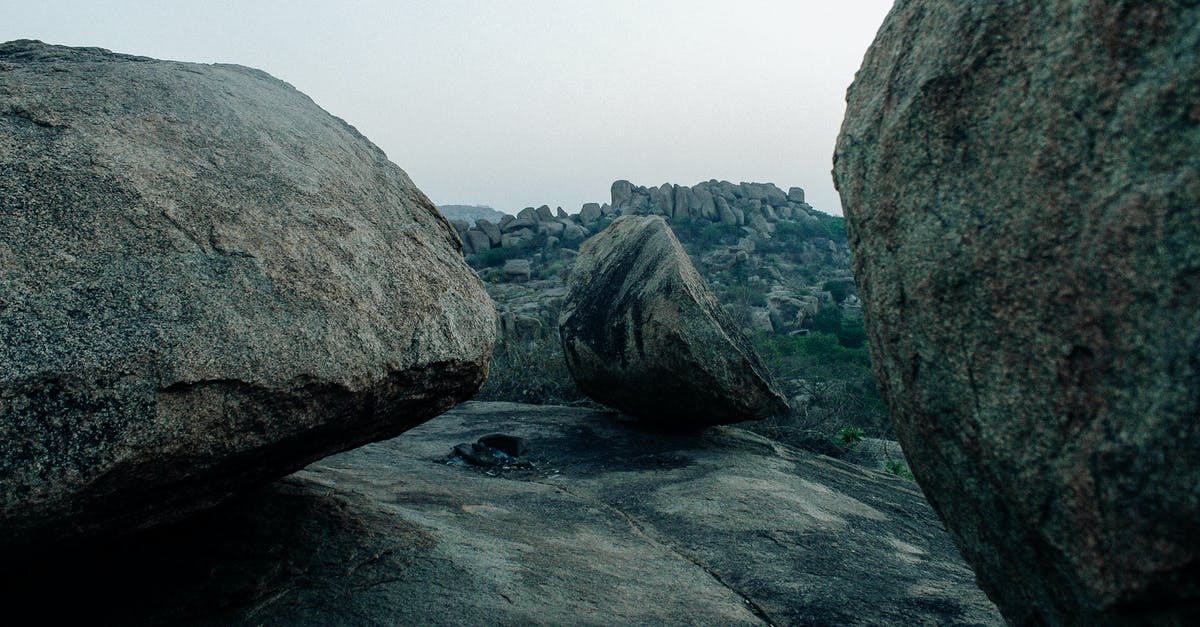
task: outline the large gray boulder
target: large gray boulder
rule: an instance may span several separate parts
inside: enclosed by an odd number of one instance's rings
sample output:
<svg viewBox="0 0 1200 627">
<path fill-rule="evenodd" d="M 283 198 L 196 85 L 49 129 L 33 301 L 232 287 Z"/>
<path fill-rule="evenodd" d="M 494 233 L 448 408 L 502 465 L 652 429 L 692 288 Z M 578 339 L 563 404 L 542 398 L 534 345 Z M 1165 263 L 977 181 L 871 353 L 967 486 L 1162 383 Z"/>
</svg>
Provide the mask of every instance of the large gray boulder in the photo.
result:
<svg viewBox="0 0 1200 627">
<path fill-rule="evenodd" d="M 472 252 L 479 253 L 485 252 L 491 248 L 491 244 L 489 236 L 483 231 L 478 229 L 471 229 L 466 232 L 463 239 L 464 245 L 468 246 Z"/>
<path fill-rule="evenodd" d="M 874 365 L 911 467 L 992 597 L 1013 623 L 1194 623 L 1200 603 L 1200 231 L 1200 10 L 1196 2 L 942 2 L 899 1 L 885 22 L 851 89 L 834 167 L 853 245 L 855 276 L 863 299 Z"/>
<path fill-rule="evenodd" d="M 481 219 L 476 222 L 477 229 L 486 234 L 490 247 L 496 247 L 500 246 L 502 239 L 502 235 L 499 227 L 495 224 L 485 219 Z"/>
<path fill-rule="evenodd" d="M 593 223 L 601 217 L 601 208 L 599 204 L 595 203 L 585 203 L 582 207 L 579 216 L 579 220 L 583 225 L 587 225 Z"/>
<path fill-rule="evenodd" d="M 364 137 L 290 86 L 259 71 L 237 66 L 166 62 L 102 51 L 19 41 L 0 45 L 0 440 L 0 552 L 95 533 L 121 531 L 178 518 L 336 452 L 400 433 L 471 396 L 484 379 L 495 332 L 493 308 L 476 275 L 464 264 L 455 231 L 401 170 Z"/>
<path fill-rule="evenodd" d="M 786 411 L 786 400 L 775 390 L 754 349 L 721 308 L 662 217 L 623 216 L 583 244 L 572 271 L 559 323 L 567 364 L 580 389 L 595 400 L 651 422 L 687 427 L 695 427 L 765 418 Z"/>
<path fill-rule="evenodd" d="M 393 440 L 371 444 L 315 463 L 245 499 L 163 533 L 141 535 L 103 549 L 45 556 L 30 564 L 10 564 L 0 575 L 11 615 L 36 615 L 45 624 L 156 625 L 837 625 L 1001 625 L 1001 616 L 983 594 L 915 483 L 768 440 L 738 427 L 720 427 L 698 434 L 631 429 L 618 414 L 582 408 L 469 402 Z M 448 456 L 454 446 L 497 432 L 524 439 L 529 448 L 518 462 L 476 466 Z"/>
</svg>

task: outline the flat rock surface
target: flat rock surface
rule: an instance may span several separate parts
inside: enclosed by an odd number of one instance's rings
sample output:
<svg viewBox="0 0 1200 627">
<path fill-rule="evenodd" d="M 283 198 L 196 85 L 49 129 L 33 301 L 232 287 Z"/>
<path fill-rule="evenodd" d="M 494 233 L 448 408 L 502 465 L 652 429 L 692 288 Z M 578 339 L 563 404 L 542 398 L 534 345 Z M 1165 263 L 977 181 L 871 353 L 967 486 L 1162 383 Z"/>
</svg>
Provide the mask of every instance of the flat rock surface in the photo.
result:
<svg viewBox="0 0 1200 627">
<path fill-rule="evenodd" d="M 194 521 L 133 538 L 99 551 L 45 557 L 4 584 L 14 613 L 23 604 L 35 605 L 41 616 L 58 608 L 85 612 L 91 621 L 131 624 L 713 624 L 1000 624 L 1000 616 L 981 591 L 914 483 L 777 444 L 736 427 L 716 427 L 688 435 L 648 431 L 621 414 L 576 408 L 469 402 L 399 437 L 328 458 Z M 527 468 L 482 468 L 447 462 L 450 448 L 495 432 L 525 438 Z M 44 604 L 39 597 L 71 590 L 71 604 Z"/>
</svg>

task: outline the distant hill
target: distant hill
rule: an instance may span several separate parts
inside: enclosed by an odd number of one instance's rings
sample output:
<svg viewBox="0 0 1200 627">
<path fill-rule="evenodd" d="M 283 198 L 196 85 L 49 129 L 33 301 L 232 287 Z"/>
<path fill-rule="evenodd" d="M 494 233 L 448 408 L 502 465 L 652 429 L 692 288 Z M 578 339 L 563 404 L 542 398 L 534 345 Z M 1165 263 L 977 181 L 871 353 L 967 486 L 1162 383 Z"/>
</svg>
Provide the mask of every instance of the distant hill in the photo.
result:
<svg viewBox="0 0 1200 627">
<path fill-rule="evenodd" d="M 437 208 L 449 219 L 456 219 L 465 220 L 472 225 L 479 219 L 485 219 L 497 224 L 501 218 L 508 215 L 489 206 L 479 205 L 441 205 Z"/>
</svg>

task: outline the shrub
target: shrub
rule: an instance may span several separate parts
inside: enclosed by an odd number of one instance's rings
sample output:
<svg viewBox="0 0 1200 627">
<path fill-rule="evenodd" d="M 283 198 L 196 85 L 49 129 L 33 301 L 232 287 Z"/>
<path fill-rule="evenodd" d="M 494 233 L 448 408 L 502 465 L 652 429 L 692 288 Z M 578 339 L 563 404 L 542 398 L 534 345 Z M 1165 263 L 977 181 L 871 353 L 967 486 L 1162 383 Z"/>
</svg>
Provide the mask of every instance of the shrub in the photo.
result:
<svg viewBox="0 0 1200 627">
<path fill-rule="evenodd" d="M 525 256 L 529 249 L 510 247 L 508 248 L 493 248 L 481 253 L 469 255 L 466 259 L 469 265 L 477 269 L 488 268 L 503 265 L 508 260 Z"/>
<path fill-rule="evenodd" d="M 856 427 L 843 427 L 838 431 L 836 439 L 840 444 L 848 447 L 852 447 L 860 443 L 864 438 L 866 434 L 862 428 Z"/>
<path fill-rule="evenodd" d="M 890 474 L 892 474 L 911 481 L 915 481 L 915 477 L 905 463 L 900 460 L 889 460 L 885 462 L 885 471 Z"/>
<path fill-rule="evenodd" d="M 557 333 L 552 331 L 544 337 L 526 341 L 506 337 L 498 338 L 491 360 L 488 379 L 475 397 L 479 400 L 507 401 L 534 404 L 567 404 L 581 401 L 587 398 L 578 389 L 567 368 Z"/>
<path fill-rule="evenodd" d="M 831 216 L 828 220 L 824 221 L 823 225 L 825 232 L 829 239 L 839 243 L 843 243 L 847 241 L 847 236 L 845 222 L 844 218 Z"/>
<path fill-rule="evenodd" d="M 829 292 L 836 303 L 840 304 L 844 302 L 849 292 L 849 285 L 843 281 L 828 280 L 823 284 L 822 289 Z"/>
</svg>

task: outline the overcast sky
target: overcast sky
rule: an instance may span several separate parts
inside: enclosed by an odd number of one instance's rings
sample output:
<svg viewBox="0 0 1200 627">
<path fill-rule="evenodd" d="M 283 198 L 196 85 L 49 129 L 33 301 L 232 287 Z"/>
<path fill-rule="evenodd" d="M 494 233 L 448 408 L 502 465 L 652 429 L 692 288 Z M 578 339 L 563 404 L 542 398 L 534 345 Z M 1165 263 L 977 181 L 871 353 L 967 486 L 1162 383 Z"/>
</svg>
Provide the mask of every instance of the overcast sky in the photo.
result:
<svg viewBox="0 0 1200 627">
<path fill-rule="evenodd" d="M 438 204 L 488 204 L 507 212 L 547 203 L 575 213 L 583 202 L 608 200 L 611 181 L 626 178 L 639 185 L 692 184 L 703 180 L 760 181 L 806 188 L 810 204 L 829 213 L 842 213 L 828 172 L 848 86 L 892 0 L 677 0 L 378 0 L 329 2 L 281 1 L 111 1 L 0 0 L 0 41 L 29 37 L 57 44 L 98 46 L 116 51 L 176 60 L 235 63 L 260 68 L 296 86 L 328 111 L 350 122 L 380 147 Z"/>
</svg>

